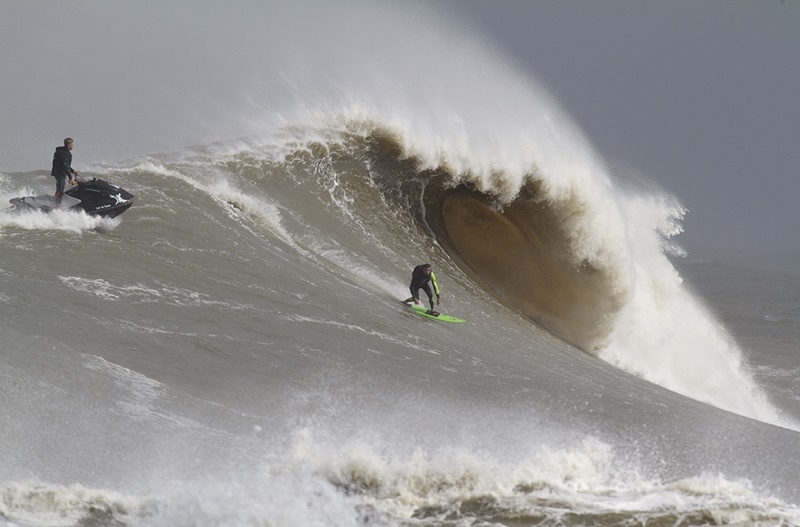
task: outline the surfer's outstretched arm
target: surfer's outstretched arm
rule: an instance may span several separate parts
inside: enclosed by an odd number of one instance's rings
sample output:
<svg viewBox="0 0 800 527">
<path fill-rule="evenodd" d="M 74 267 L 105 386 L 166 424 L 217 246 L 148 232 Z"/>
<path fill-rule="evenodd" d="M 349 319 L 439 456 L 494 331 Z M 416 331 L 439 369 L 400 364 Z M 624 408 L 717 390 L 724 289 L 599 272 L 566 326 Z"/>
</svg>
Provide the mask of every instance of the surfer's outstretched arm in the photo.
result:
<svg viewBox="0 0 800 527">
<path fill-rule="evenodd" d="M 436 305 L 440 305 L 441 301 L 441 296 L 437 281 L 435 275 L 432 271 L 430 274 L 430 280 L 433 287 L 433 291 L 436 296 Z M 433 304 L 431 299 L 431 308 L 433 311 Z"/>
</svg>

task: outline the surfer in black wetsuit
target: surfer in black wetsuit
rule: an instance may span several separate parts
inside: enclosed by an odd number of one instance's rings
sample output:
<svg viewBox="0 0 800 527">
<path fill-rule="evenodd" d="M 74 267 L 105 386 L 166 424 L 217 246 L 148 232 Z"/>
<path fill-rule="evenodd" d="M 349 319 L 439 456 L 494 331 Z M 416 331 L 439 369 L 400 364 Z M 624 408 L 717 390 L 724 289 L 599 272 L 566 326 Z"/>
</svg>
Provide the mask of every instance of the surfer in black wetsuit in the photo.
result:
<svg viewBox="0 0 800 527">
<path fill-rule="evenodd" d="M 405 301 L 407 303 L 413 302 L 415 304 L 420 304 L 419 295 L 420 288 L 427 294 L 430 305 L 430 314 L 434 316 L 439 316 L 438 312 L 434 310 L 433 294 L 435 291 L 436 297 L 436 306 L 441 303 L 438 285 L 430 264 L 426 263 L 415 267 L 412 273 L 412 277 L 410 287 L 410 291 L 413 296 Z M 433 292 L 431 289 L 431 284 L 433 287 Z"/>
<path fill-rule="evenodd" d="M 71 168 L 72 156 L 71 152 L 74 143 L 72 138 L 65 138 L 63 146 L 57 147 L 54 154 L 51 173 L 56 179 L 56 190 L 55 195 L 56 207 L 60 209 L 61 200 L 64 190 L 67 176 L 71 185 L 77 184 L 73 176 L 80 173 Z"/>
</svg>

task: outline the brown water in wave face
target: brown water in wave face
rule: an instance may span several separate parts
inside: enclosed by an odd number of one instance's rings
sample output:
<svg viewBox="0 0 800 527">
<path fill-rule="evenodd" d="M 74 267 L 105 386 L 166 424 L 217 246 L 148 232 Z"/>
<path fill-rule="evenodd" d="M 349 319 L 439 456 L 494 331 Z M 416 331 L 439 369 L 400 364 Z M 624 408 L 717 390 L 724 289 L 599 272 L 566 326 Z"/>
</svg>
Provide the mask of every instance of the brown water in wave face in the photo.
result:
<svg viewBox="0 0 800 527">
<path fill-rule="evenodd" d="M 602 347 L 611 329 L 614 316 L 622 304 L 622 295 L 615 291 L 612 279 L 606 271 L 594 267 L 586 262 L 576 262 L 561 220 L 553 209 L 539 202 L 530 195 L 522 195 L 502 210 L 487 203 L 485 196 L 475 192 L 463 191 L 447 199 L 442 212 L 442 221 L 452 246 L 467 266 L 505 300 L 541 325 L 584 350 L 592 351 Z"/>
<path fill-rule="evenodd" d="M 546 200 L 540 183 L 530 179 L 508 204 L 500 196 L 514 193 L 498 179 L 491 188 L 479 188 L 480 182 L 453 183 L 465 179 L 453 173 L 453 169 L 445 165 L 435 169 L 419 171 L 417 159 L 404 156 L 402 148 L 391 136 L 377 133 L 371 137 L 371 176 L 385 197 L 419 218 L 456 264 L 487 291 L 559 337 L 588 352 L 594 352 L 606 346 L 615 319 L 625 300 L 626 289 L 614 272 L 619 266 L 588 261 L 576 255 L 573 238 L 579 235 L 581 223 L 585 223 L 586 205 L 578 197 Z"/>
</svg>

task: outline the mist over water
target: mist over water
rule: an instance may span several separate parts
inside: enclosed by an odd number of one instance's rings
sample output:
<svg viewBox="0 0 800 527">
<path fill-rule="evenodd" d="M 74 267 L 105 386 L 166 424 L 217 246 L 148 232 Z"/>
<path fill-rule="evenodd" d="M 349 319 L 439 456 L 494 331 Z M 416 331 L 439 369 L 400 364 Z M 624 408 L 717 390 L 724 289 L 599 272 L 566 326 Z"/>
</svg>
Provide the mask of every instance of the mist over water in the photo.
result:
<svg viewBox="0 0 800 527">
<path fill-rule="evenodd" d="M 118 183 L 138 196 L 133 209 L 113 221 L 66 213 L 0 214 L 0 240 L 4 245 L 1 341 L 9 357 L 1 372 L 14 388 L 6 391 L 4 445 L 0 519 L 43 525 L 68 516 L 67 524 L 237 525 L 255 518 L 292 525 L 458 525 L 461 520 L 504 524 L 559 524 L 570 509 L 573 523 L 619 524 L 641 516 L 656 522 L 704 524 L 711 508 L 723 521 L 794 521 L 796 492 L 797 414 L 773 407 L 728 330 L 685 285 L 670 259 L 683 253 L 673 241 L 686 212 L 676 196 L 622 185 L 551 95 L 466 28 L 430 8 L 370 4 L 348 9 L 331 5 L 263 6 L 174 4 L 77 5 L 61 20 L 75 28 L 70 60 L 50 54 L 53 30 L 43 8 L 10 8 L 26 31 L 0 26 L 27 44 L 26 53 L 82 88 L 67 94 L 43 80 L 30 95 L 20 88 L 21 110 L 32 117 L 14 136 L 26 144 L 0 161 L 1 198 L 51 190 L 44 168 L 62 134 L 76 137 L 75 167 Z M 418 319 L 400 307 L 412 266 L 432 260 L 444 289 L 446 310 L 469 321 L 461 330 Z"/>
<path fill-rule="evenodd" d="M 78 3 L 51 16 L 57 4 L 45 1 L 32 6 L 12 3 L 1 23 L 3 42 L 14 43 L 18 53 L 4 55 L 14 105 L 3 105 L 4 121 L 15 125 L 3 128 L 3 137 L 11 147 L 3 151 L 4 170 L 31 170 L 45 165 L 54 141 L 59 144 L 63 134 L 75 136 L 82 162 L 107 161 L 274 129 L 275 122 L 295 122 L 298 113 L 341 106 L 343 101 L 359 101 L 368 93 L 372 100 L 362 102 L 393 101 L 403 107 L 425 99 L 432 102 L 458 94 L 446 88 L 470 80 L 473 85 L 482 76 L 466 65 L 485 53 L 465 39 L 450 40 L 455 32 L 441 23 L 442 13 L 419 6 L 410 9 L 377 2 L 343 8 L 322 3 L 298 3 L 293 5 L 196 3 L 179 1 L 164 5 L 152 2 L 120 5 Z M 436 111 L 438 104 L 420 105 L 420 112 Z M 68 29 L 67 43 L 62 35 Z"/>
</svg>

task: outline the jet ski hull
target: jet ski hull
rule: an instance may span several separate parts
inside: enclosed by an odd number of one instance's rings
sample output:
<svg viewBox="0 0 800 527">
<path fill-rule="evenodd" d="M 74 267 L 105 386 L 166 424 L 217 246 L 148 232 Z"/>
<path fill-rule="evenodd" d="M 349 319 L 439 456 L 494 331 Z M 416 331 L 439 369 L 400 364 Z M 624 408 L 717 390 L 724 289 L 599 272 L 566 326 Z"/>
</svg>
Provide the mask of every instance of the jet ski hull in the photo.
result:
<svg viewBox="0 0 800 527">
<path fill-rule="evenodd" d="M 136 198 L 124 189 L 100 179 L 94 178 L 87 181 L 79 180 L 78 185 L 67 190 L 61 198 L 61 209 L 83 211 L 90 215 L 104 217 L 113 218 L 121 214 L 130 208 Z M 54 195 L 40 195 L 14 198 L 9 201 L 18 210 L 36 210 L 47 212 L 57 208 Z"/>
</svg>

